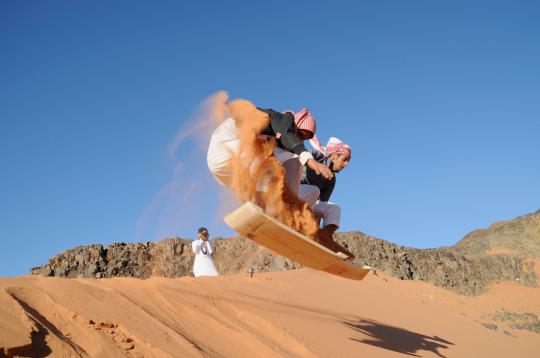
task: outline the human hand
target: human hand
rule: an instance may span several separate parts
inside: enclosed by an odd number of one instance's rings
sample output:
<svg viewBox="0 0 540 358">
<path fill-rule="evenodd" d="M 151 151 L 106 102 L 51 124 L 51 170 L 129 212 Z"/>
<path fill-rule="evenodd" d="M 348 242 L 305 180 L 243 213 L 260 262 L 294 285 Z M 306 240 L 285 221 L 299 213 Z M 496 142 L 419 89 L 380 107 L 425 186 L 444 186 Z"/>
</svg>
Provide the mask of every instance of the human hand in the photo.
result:
<svg viewBox="0 0 540 358">
<path fill-rule="evenodd" d="M 322 176 L 328 180 L 330 180 L 334 177 L 332 172 L 329 168 L 313 159 L 310 159 L 306 164 L 310 169 L 314 170 L 317 175 L 321 175 Z"/>
</svg>

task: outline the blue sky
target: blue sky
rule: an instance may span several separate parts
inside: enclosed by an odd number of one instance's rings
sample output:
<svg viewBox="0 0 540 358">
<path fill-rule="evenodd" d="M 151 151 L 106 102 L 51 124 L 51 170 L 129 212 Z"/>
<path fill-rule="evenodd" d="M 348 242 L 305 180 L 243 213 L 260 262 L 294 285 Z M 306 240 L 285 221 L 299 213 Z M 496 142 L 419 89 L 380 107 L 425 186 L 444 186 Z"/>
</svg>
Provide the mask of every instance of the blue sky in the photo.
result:
<svg viewBox="0 0 540 358">
<path fill-rule="evenodd" d="M 338 185 L 332 200 L 343 206 L 342 230 L 359 230 L 402 245 L 421 247 L 452 245 L 472 230 L 540 209 L 540 3 L 533 1 L 334 1 L 324 4 L 291 0 L 266 2 L 212 1 L 1 1 L 0 12 L 0 276 L 20 275 L 47 261 L 48 257 L 75 246 L 97 243 L 154 241 L 169 235 L 192 237 L 198 225 L 207 225 L 215 237 L 232 234 L 221 221 L 223 195 L 205 170 L 204 153 L 187 139 L 171 157 L 168 150 L 178 132 L 198 117 L 199 103 L 218 90 L 226 90 L 231 98 L 247 98 L 259 106 L 280 109 L 309 107 L 318 120 L 318 134 L 322 141 L 336 135 L 354 148 L 351 166 L 338 175 Z"/>
</svg>

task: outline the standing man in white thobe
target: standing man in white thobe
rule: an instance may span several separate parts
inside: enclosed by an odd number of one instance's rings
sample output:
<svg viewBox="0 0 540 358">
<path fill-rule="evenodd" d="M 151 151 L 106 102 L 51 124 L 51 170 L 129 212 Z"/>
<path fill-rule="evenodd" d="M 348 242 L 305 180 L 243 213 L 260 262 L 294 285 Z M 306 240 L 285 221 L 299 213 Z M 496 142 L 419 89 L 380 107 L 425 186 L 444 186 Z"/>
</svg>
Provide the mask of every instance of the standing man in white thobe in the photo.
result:
<svg viewBox="0 0 540 358">
<path fill-rule="evenodd" d="M 193 272 L 195 277 L 204 276 L 217 276 L 218 274 L 216 269 L 213 263 L 212 257 L 213 253 L 212 246 L 208 240 L 209 236 L 209 231 L 204 227 L 198 228 L 198 239 L 192 242 L 192 252 L 195 253 L 195 258 L 193 266 Z"/>
</svg>

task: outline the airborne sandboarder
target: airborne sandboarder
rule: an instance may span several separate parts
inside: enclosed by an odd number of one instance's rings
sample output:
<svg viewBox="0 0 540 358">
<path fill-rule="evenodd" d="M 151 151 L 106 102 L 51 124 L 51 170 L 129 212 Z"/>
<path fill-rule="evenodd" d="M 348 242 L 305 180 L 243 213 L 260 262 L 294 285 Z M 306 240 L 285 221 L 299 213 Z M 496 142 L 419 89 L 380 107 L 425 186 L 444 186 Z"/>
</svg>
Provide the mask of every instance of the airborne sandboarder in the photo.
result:
<svg viewBox="0 0 540 358">
<path fill-rule="evenodd" d="M 209 169 L 219 183 L 232 189 L 244 205 L 226 217 L 225 221 L 234 229 L 249 238 L 279 254 L 306 266 L 355 279 L 362 279 L 368 271 L 344 262 L 343 259 L 354 256 L 345 250 L 345 254 L 332 251 L 336 246 L 324 248 L 324 242 L 319 239 L 321 233 L 311 207 L 314 203 L 307 203 L 309 197 L 319 198 L 319 189 L 313 186 L 305 185 L 300 186 L 302 167 L 306 166 L 314 173 L 330 181 L 333 177 L 333 172 L 327 166 L 317 161 L 305 147 L 302 141 L 314 138 L 316 126 L 315 120 L 307 108 L 295 114 L 289 111 L 282 113 L 271 110 L 262 110 L 247 101 L 239 100 L 228 104 L 230 115 L 212 134 L 207 158 Z"/>
<path fill-rule="evenodd" d="M 330 201 L 330 198 L 336 185 L 336 174 L 340 172 L 347 167 L 351 159 L 352 153 L 351 147 L 335 137 L 331 137 L 326 146 L 323 147 L 315 135 L 309 142 L 315 149 L 310 152 L 316 161 L 324 165 L 335 174 L 329 179 L 318 175 L 312 169 L 305 167 L 301 181 L 301 188 L 303 192 L 307 192 L 313 194 L 318 194 L 316 198 L 309 198 L 308 202 L 311 206 L 317 216 L 321 218 L 323 228 L 319 231 L 318 242 L 330 249 L 334 251 L 340 251 L 346 254 L 351 258 L 355 256 L 348 250 L 333 240 L 333 235 L 340 226 L 341 208 L 336 204 Z"/>
</svg>

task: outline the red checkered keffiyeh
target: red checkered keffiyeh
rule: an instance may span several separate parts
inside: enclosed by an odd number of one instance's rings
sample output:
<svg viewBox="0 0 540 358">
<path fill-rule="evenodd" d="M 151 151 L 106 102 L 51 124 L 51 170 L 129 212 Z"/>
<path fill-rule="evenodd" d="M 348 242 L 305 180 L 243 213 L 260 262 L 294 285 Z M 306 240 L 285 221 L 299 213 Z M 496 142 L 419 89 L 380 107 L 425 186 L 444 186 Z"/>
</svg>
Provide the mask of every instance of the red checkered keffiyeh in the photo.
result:
<svg viewBox="0 0 540 358">
<path fill-rule="evenodd" d="M 307 108 L 303 108 L 302 110 L 294 114 L 294 120 L 297 127 L 297 128 L 307 130 L 315 134 L 316 130 L 316 121 L 309 110 Z"/>
<path fill-rule="evenodd" d="M 350 159 L 352 152 L 351 147 L 343 142 L 337 138 L 331 137 L 325 147 L 322 146 L 320 142 L 316 136 L 315 136 L 310 140 L 310 144 L 316 149 L 327 157 L 328 157 L 335 153 L 340 154 L 348 154 Z"/>
</svg>

